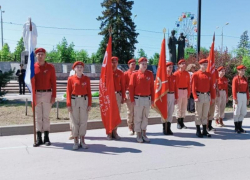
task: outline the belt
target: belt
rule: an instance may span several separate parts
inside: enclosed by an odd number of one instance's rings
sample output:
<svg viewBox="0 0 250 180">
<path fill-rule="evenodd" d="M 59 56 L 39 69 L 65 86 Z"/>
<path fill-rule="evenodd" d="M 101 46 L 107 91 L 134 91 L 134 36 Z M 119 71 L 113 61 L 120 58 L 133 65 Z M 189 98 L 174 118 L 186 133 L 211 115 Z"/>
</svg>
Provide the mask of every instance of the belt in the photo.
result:
<svg viewBox="0 0 250 180">
<path fill-rule="evenodd" d="M 225 91 L 225 89 L 219 89 L 219 91 Z"/>
<path fill-rule="evenodd" d="M 197 91 L 197 93 L 204 94 L 208 94 L 209 96 L 210 92 L 201 92 Z"/>
<path fill-rule="evenodd" d="M 50 89 L 46 89 L 48 90 L 36 90 L 36 92 L 51 92 L 53 90 Z"/>
<path fill-rule="evenodd" d="M 177 89 L 185 90 L 188 88 L 179 88 Z"/>
<path fill-rule="evenodd" d="M 239 93 L 246 94 L 246 92 L 237 92 Z"/>
<path fill-rule="evenodd" d="M 115 91 L 115 93 L 121 93 L 121 91 Z"/>
<path fill-rule="evenodd" d="M 145 96 L 141 95 L 133 95 L 136 97 L 150 97 L 150 95 Z"/>
<path fill-rule="evenodd" d="M 87 97 L 87 94 L 83 95 L 76 95 L 72 94 L 71 97 L 71 98 L 80 97 Z"/>
<path fill-rule="evenodd" d="M 174 92 L 168 92 L 168 94 L 174 94 Z"/>
<path fill-rule="evenodd" d="M 129 91 L 126 91 L 126 94 L 129 94 Z"/>
</svg>

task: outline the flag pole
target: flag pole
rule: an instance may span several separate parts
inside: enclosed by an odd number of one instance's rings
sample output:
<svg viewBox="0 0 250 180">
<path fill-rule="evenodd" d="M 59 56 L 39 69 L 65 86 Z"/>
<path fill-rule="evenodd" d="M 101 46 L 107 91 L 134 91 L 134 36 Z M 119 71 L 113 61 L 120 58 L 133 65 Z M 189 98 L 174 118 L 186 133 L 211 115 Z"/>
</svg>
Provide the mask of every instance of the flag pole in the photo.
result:
<svg viewBox="0 0 250 180">
<path fill-rule="evenodd" d="M 33 98 L 32 102 L 32 106 L 33 118 L 33 129 L 34 139 L 34 143 L 33 145 L 35 148 L 36 144 L 36 128 L 35 113 L 35 102 Z M 32 33 L 32 26 L 31 17 L 30 20 L 30 33 Z M 36 93 L 32 91 L 31 97 L 32 95 L 33 97 L 33 93 Z M 32 54 L 31 51 L 30 54 Z M 31 39 L 31 36 L 30 37 Z"/>
<path fill-rule="evenodd" d="M 163 29 L 164 39 L 165 39 L 166 28 Z"/>
</svg>

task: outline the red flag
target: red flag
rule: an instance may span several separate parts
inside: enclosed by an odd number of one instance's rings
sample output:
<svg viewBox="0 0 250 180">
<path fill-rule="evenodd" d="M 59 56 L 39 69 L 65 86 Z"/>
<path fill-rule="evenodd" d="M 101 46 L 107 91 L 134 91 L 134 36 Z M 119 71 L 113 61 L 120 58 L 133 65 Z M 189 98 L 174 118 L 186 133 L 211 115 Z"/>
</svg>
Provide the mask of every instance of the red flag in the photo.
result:
<svg viewBox="0 0 250 180">
<path fill-rule="evenodd" d="M 167 100 L 168 84 L 168 80 L 166 70 L 166 52 L 165 37 L 162 42 L 161 49 L 161 53 L 159 59 L 157 72 L 155 82 L 155 93 L 154 108 L 161 116 L 165 121 L 167 118 Z"/>
<path fill-rule="evenodd" d="M 106 129 L 106 134 L 110 134 L 121 122 L 121 120 L 117 103 L 115 94 L 113 77 L 113 73 L 111 60 L 112 54 L 112 39 L 110 35 L 108 45 L 106 49 L 105 55 L 103 60 L 100 79 L 99 85 L 99 89 L 100 93 L 99 96 L 99 100 L 101 115 L 104 126 Z"/>
<path fill-rule="evenodd" d="M 210 51 L 208 58 L 207 56 L 208 61 L 207 72 L 210 72 L 212 76 L 212 80 L 213 84 L 214 94 L 216 94 L 216 79 L 215 64 L 215 60 L 214 51 L 214 47 L 215 35 L 214 33 L 213 40 Z"/>
</svg>

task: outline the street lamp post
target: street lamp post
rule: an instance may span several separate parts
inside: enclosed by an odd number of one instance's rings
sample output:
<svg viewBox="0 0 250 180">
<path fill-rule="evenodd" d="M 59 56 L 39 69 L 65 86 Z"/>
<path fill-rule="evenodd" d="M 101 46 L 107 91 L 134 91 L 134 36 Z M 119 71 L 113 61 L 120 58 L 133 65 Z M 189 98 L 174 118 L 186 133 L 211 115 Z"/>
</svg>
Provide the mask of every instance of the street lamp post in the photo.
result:
<svg viewBox="0 0 250 180">
<path fill-rule="evenodd" d="M 221 47 L 222 45 L 221 50 L 221 54 L 223 51 L 223 27 L 224 27 L 229 24 L 228 22 L 223 26 L 222 27 L 222 42 Z"/>
<path fill-rule="evenodd" d="M 221 37 L 222 35 L 221 48 L 221 54 L 223 51 L 223 28 L 229 24 L 228 21 L 226 24 L 222 26 L 222 30 Z M 220 28 L 218 27 L 217 25 L 216 29 Z"/>
<path fill-rule="evenodd" d="M 1 17 L 1 31 L 2 45 L 2 49 L 3 47 L 3 22 L 2 13 L 6 12 L 2 10 L 1 6 L 0 5 Z"/>
<path fill-rule="evenodd" d="M 202 4 L 201 0 L 198 0 L 198 16 L 197 21 L 198 19 L 197 26 L 197 31 L 198 29 L 197 36 L 197 61 L 199 61 L 200 46 L 201 29 L 201 2 Z"/>
</svg>

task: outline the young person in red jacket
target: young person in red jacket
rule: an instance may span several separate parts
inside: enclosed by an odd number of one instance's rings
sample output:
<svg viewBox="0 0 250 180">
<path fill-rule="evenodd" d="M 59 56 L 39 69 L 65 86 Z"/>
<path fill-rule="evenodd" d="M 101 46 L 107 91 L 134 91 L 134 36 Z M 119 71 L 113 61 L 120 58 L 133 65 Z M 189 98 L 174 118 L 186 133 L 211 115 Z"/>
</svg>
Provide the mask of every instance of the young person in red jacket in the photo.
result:
<svg viewBox="0 0 250 180">
<path fill-rule="evenodd" d="M 129 85 L 129 91 L 131 103 L 133 103 L 134 109 L 134 129 L 137 134 L 137 142 L 141 143 L 146 142 L 150 142 L 150 139 L 146 136 L 146 132 L 148 123 L 148 117 L 150 108 L 154 101 L 154 77 L 152 72 L 148 70 L 147 69 L 147 60 L 144 56 L 138 60 L 139 66 L 139 70 L 132 74 Z"/>
<path fill-rule="evenodd" d="M 82 148 L 87 149 L 88 147 L 85 143 L 85 138 L 87 127 L 88 114 L 91 108 L 92 98 L 91 92 L 90 81 L 89 77 L 83 75 L 84 63 L 79 61 L 78 61 L 74 63 L 72 68 L 75 70 L 76 74 L 68 78 L 67 91 L 67 104 L 68 110 L 70 114 L 70 118 L 72 127 L 72 135 L 74 138 L 74 142 L 73 149 L 76 150 L 79 148 L 79 144 Z M 80 145 L 79 142 L 79 136 L 80 138 Z"/>
<path fill-rule="evenodd" d="M 244 118 L 247 113 L 247 105 L 249 105 L 249 99 L 250 101 L 249 94 L 249 90 L 247 78 L 244 76 L 246 67 L 244 65 L 240 65 L 238 66 L 237 67 L 238 75 L 233 78 L 232 86 L 233 100 L 234 117 L 235 131 L 237 133 L 246 133 L 246 132 L 242 127 L 243 120 Z"/>
<path fill-rule="evenodd" d="M 176 103 L 177 105 L 178 94 L 178 90 L 176 82 L 176 77 L 172 74 L 173 68 L 173 64 L 172 62 L 168 62 L 166 65 L 166 70 L 168 79 L 169 89 L 169 90 L 167 94 L 167 111 L 168 113 L 167 122 L 164 123 L 163 119 L 162 118 L 163 126 L 163 134 L 168 135 L 173 135 L 173 133 L 171 130 L 171 124 L 173 119 L 173 115 L 175 107 Z"/>
<path fill-rule="evenodd" d="M 125 72 L 124 73 L 125 85 L 126 93 L 126 97 L 125 101 L 127 106 L 127 122 L 129 130 L 128 133 L 130 135 L 134 135 L 134 108 L 131 102 L 129 95 L 129 83 L 131 76 L 134 72 L 136 67 L 136 63 L 135 59 L 132 59 L 128 61 L 128 63 L 129 69 Z"/>
<path fill-rule="evenodd" d="M 49 140 L 50 122 L 49 116 L 51 109 L 52 105 L 54 104 L 56 96 L 56 76 L 55 69 L 53 65 L 45 61 L 46 55 L 46 50 L 43 48 L 37 48 L 35 51 L 37 61 L 34 66 L 35 76 L 35 84 L 36 102 L 35 111 L 36 119 L 36 123 L 37 141 L 34 146 L 39 146 L 44 143 L 44 144 L 48 146 L 51 145 L 50 138 Z M 42 139 L 42 132 L 44 132 L 44 142 Z"/>
<path fill-rule="evenodd" d="M 217 69 L 218 73 L 217 86 L 218 84 L 219 97 L 216 98 L 215 106 L 215 110 L 214 117 L 216 125 L 217 126 L 221 127 L 224 126 L 223 121 L 225 108 L 228 101 L 228 80 L 225 76 L 224 78 L 225 72 L 225 68 L 222 66 Z"/>
<path fill-rule="evenodd" d="M 208 137 L 212 136 L 208 133 L 206 128 L 207 124 L 207 119 L 211 101 L 214 102 L 216 94 L 214 90 L 213 92 L 213 85 L 210 72 L 206 72 L 206 71 L 208 63 L 208 59 L 201 59 L 199 62 L 200 66 L 200 70 L 199 70 L 193 74 L 192 81 L 192 89 L 195 102 L 195 118 L 196 130 L 196 135 L 201 138 L 204 136 Z M 200 125 L 204 126 L 203 127 L 203 131 L 201 134 Z"/>
</svg>

